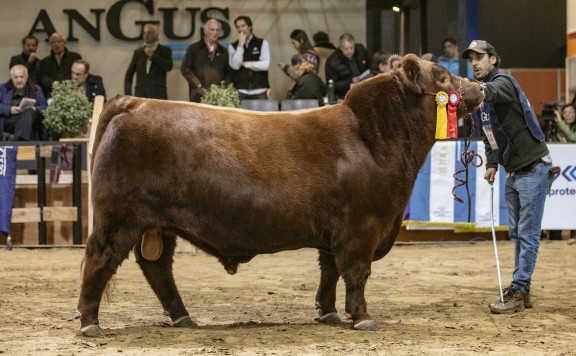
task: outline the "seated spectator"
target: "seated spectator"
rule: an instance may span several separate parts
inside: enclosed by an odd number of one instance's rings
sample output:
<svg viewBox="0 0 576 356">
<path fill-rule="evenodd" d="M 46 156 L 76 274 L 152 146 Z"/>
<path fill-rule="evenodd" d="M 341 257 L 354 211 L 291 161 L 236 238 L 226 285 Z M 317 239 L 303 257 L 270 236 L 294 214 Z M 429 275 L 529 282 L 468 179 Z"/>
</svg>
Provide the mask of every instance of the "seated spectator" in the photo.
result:
<svg viewBox="0 0 576 356">
<path fill-rule="evenodd" d="M 22 39 L 23 52 L 19 55 L 11 57 L 9 68 L 11 68 L 15 65 L 20 64 L 26 66 L 29 74 L 29 78 L 36 84 L 39 84 L 39 72 L 40 60 L 37 56 L 38 39 L 31 35 L 29 35 Z"/>
<path fill-rule="evenodd" d="M 314 45 L 313 49 L 318 55 L 319 59 L 318 74 L 321 79 L 326 83 L 325 70 L 325 65 L 328 58 L 337 48 L 330 42 L 329 37 L 327 33 L 322 31 L 317 31 L 313 36 Z"/>
<path fill-rule="evenodd" d="M 294 48 L 297 50 L 298 54 L 294 55 L 293 58 L 302 58 L 310 64 L 312 65 L 312 70 L 314 73 L 318 73 L 319 63 L 320 65 L 320 59 L 318 55 L 313 48 L 311 44 L 305 31 L 299 29 L 293 30 L 290 36 L 290 40 Z"/>
<path fill-rule="evenodd" d="M 318 100 L 319 107 L 324 105 L 324 98 L 328 92 L 325 84 L 316 73 L 313 72 L 313 66 L 304 59 L 302 55 L 299 57 L 293 57 L 293 66 L 281 65 L 279 66 L 284 70 L 286 74 L 295 79 L 295 83 L 289 91 L 287 95 L 287 99 L 314 99 Z"/>
<path fill-rule="evenodd" d="M 361 80 L 360 76 L 370 67 L 371 59 L 365 47 L 360 44 L 356 44 L 353 36 L 347 33 L 340 36 L 339 47 L 327 60 L 326 65 L 326 81 L 333 80 L 336 95 L 339 99 L 343 99 L 351 86 Z"/>
<path fill-rule="evenodd" d="M 95 96 L 100 95 L 104 96 L 104 100 L 106 100 L 106 96 L 105 89 L 103 85 L 102 77 L 95 75 L 90 74 L 89 70 L 90 66 L 88 62 L 84 60 L 80 59 L 75 61 L 72 65 L 71 72 L 71 80 L 73 84 L 77 87 L 81 88 L 85 93 L 89 102 L 94 102 Z"/>
<path fill-rule="evenodd" d="M 370 74 L 363 79 L 371 78 L 379 74 L 388 72 L 390 69 L 388 63 L 390 56 L 388 52 L 383 51 L 379 51 L 373 54 L 372 63 L 370 69 Z"/>
<path fill-rule="evenodd" d="M 11 79 L 7 82 L 0 85 L 0 140 L 4 140 L 4 132 L 10 134 L 9 140 L 20 141 L 40 140 L 42 137 L 42 127 L 41 122 L 43 118 L 41 111 L 47 109 L 47 102 L 40 87 L 32 82 L 29 78 L 27 68 L 23 65 L 15 65 L 10 70 L 10 75 Z M 28 108 L 22 110 L 19 106 L 24 98 L 34 99 L 35 103 Z"/>
</svg>

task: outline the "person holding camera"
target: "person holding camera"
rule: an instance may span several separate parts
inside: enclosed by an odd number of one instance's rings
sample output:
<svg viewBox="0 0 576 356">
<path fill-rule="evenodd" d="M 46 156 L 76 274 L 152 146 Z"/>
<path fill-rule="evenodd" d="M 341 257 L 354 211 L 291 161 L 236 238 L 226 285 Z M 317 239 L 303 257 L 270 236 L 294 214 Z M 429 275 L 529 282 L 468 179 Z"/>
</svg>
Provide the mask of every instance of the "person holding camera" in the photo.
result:
<svg viewBox="0 0 576 356">
<path fill-rule="evenodd" d="M 576 119 L 575 106 L 572 104 L 568 104 L 563 106 L 561 110 L 555 110 L 555 121 L 558 128 L 561 134 L 566 141 L 571 142 L 576 142 Z"/>
</svg>

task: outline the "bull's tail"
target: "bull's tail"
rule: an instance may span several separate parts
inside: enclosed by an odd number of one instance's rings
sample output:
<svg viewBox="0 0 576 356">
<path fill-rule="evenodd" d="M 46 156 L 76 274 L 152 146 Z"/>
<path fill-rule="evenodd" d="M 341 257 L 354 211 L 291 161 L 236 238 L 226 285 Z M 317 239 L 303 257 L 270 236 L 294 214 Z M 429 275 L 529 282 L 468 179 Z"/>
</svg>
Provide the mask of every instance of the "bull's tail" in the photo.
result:
<svg viewBox="0 0 576 356">
<path fill-rule="evenodd" d="M 92 159 L 90 169 L 92 171 L 94 164 L 94 159 L 96 156 L 97 151 L 102 138 L 110 122 L 116 117 L 121 114 L 135 109 L 142 102 L 137 99 L 129 96 L 118 95 L 106 103 L 103 110 L 100 115 L 92 148 Z"/>
</svg>

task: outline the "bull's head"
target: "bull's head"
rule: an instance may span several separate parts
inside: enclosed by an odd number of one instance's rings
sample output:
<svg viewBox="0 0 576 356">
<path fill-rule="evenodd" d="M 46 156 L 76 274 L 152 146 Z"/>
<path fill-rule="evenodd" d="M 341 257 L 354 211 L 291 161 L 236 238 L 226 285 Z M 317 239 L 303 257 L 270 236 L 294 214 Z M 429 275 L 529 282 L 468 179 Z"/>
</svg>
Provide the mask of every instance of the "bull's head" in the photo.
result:
<svg viewBox="0 0 576 356">
<path fill-rule="evenodd" d="M 478 108 L 483 100 L 484 96 L 480 85 L 476 83 L 452 74 L 444 67 L 436 63 L 421 59 L 413 54 L 409 54 L 403 57 L 396 55 L 391 56 L 389 60 L 390 67 L 397 70 L 395 74 L 400 76 L 402 81 L 408 89 L 417 94 L 426 95 L 434 95 L 440 91 L 448 92 L 453 91 L 459 93 L 461 98 L 457 112 L 459 118 Z"/>
</svg>

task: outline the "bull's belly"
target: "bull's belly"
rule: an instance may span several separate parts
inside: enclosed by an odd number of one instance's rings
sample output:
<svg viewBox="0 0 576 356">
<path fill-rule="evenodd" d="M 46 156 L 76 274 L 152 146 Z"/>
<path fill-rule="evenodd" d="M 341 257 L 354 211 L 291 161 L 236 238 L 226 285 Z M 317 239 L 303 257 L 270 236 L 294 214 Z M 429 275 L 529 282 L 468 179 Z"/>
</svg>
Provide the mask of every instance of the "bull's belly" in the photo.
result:
<svg viewBox="0 0 576 356">
<path fill-rule="evenodd" d="M 329 250 L 329 242 L 324 240 L 321 234 L 316 234 L 305 230 L 291 229 L 281 226 L 273 226 L 261 225 L 257 227 L 241 226 L 228 228 L 221 226 L 215 226 L 211 228 L 187 229 L 183 229 L 179 228 L 177 233 L 184 238 L 200 248 L 209 249 L 221 256 L 252 256 L 260 254 L 268 254 L 288 250 L 293 250 L 303 248 L 317 248 L 323 250 Z"/>
</svg>

